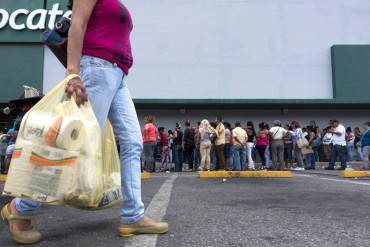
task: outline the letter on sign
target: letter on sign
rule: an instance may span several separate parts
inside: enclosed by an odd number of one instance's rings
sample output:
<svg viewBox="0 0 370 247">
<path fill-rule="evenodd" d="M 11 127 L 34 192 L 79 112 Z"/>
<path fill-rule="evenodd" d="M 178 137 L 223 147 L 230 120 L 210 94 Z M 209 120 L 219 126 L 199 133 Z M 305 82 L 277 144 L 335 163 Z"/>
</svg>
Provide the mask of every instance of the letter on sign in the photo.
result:
<svg viewBox="0 0 370 247">
<path fill-rule="evenodd" d="M 15 11 L 10 15 L 9 21 L 9 25 L 10 25 L 12 29 L 17 30 L 21 30 L 25 29 L 26 25 L 24 24 L 17 24 L 16 22 L 16 18 L 20 15 L 22 14 L 25 15 L 29 14 L 29 10 L 25 9 L 19 9 Z"/>
<path fill-rule="evenodd" d="M 0 23 L 0 29 L 1 29 L 7 25 L 9 18 L 9 14 L 6 10 L 2 9 L 0 9 L 1 20 Z"/>
<path fill-rule="evenodd" d="M 27 19 L 27 28 L 31 30 L 44 29 L 45 29 L 45 25 L 47 14 L 48 11 L 44 9 L 39 9 L 32 11 L 29 15 Z M 35 25 L 33 22 L 35 18 L 38 14 L 40 16 L 40 20 Z"/>
</svg>

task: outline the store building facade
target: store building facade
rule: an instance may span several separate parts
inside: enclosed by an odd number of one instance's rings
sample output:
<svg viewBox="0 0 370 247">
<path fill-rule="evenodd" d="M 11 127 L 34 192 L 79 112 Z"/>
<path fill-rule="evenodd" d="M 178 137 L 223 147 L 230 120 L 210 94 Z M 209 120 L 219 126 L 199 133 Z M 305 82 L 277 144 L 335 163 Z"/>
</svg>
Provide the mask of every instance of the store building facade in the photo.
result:
<svg viewBox="0 0 370 247">
<path fill-rule="evenodd" d="M 229 122 L 251 120 L 255 122 L 266 121 L 270 123 L 276 118 L 285 122 L 295 119 L 305 124 L 312 119 L 316 119 L 320 126 L 326 126 L 329 119 L 340 119 L 345 125 L 355 127 L 370 119 L 370 33 L 366 31 L 370 22 L 370 2 L 365 0 L 351 1 L 342 0 L 308 1 L 299 0 L 243 1 L 184 0 L 162 1 L 126 0 L 125 3 L 132 12 L 134 27 L 132 40 L 135 64 L 127 78 L 141 121 L 146 114 L 154 115 L 159 125 L 172 129 L 176 122 L 183 122 L 189 118 L 194 124 L 204 118 L 212 119 L 221 113 Z M 0 80 L 2 88 L 0 92 L 0 104 L 18 97 L 23 85 L 33 86 L 47 93 L 64 75 L 64 69 L 49 50 L 40 41 L 40 33 L 46 28 L 52 27 L 57 19 L 63 16 L 70 16 L 66 0 L 1 0 L 0 5 Z"/>
</svg>

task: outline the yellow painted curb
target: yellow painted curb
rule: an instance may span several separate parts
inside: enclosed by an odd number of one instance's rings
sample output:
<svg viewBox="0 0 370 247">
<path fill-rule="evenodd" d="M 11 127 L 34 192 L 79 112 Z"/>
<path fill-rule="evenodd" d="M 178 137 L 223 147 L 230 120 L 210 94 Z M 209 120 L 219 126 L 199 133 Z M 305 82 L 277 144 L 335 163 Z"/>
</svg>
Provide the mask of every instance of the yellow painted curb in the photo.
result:
<svg viewBox="0 0 370 247">
<path fill-rule="evenodd" d="M 6 175 L 0 175 L 0 182 L 5 182 L 7 177 Z"/>
<path fill-rule="evenodd" d="M 342 177 L 346 178 L 363 177 L 370 177 L 370 172 L 368 171 L 342 171 L 341 174 Z"/>
<path fill-rule="evenodd" d="M 142 180 L 146 179 L 150 179 L 151 178 L 151 174 L 147 172 L 143 172 L 142 174 L 141 172 L 141 179 L 144 179 Z"/>
<path fill-rule="evenodd" d="M 245 178 L 289 178 L 293 176 L 291 171 L 211 171 L 207 172 L 198 172 L 199 178 L 240 178 L 238 177 Z"/>
</svg>

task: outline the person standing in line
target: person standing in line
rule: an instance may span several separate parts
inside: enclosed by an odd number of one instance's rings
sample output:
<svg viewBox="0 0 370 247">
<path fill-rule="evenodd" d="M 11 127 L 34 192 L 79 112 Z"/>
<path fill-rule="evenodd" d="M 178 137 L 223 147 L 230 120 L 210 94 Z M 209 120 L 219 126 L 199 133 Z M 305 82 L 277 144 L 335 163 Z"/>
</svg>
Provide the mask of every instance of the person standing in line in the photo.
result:
<svg viewBox="0 0 370 247">
<path fill-rule="evenodd" d="M 200 122 L 197 123 L 197 128 L 194 129 L 195 137 L 195 141 L 194 158 L 194 169 L 195 171 L 199 169 L 201 157 L 200 152 L 200 141 L 199 134 Z"/>
<path fill-rule="evenodd" d="M 227 170 L 231 170 L 233 169 L 232 164 L 233 162 L 230 160 L 234 157 L 230 154 L 232 154 L 232 148 L 230 143 L 231 137 L 231 127 L 230 123 L 226 122 L 224 122 L 225 130 L 225 140 L 224 151 L 224 155 L 226 163 L 226 166 Z"/>
<path fill-rule="evenodd" d="M 358 161 L 362 161 L 364 160 L 362 150 L 361 143 L 361 139 L 362 135 L 361 131 L 359 127 L 356 127 L 354 131 L 355 138 L 354 143 L 355 148 L 356 152 L 356 160 Z"/>
<path fill-rule="evenodd" d="M 183 170 L 183 133 L 181 130 L 181 125 L 178 123 L 176 123 L 176 127 L 174 132 L 173 135 L 173 140 L 174 154 L 175 168 L 175 172 L 182 172 Z"/>
<path fill-rule="evenodd" d="M 369 170 L 370 168 L 369 155 L 370 157 L 370 122 L 365 122 L 363 125 L 364 132 L 363 133 L 360 140 L 363 156 L 363 160 L 364 164 L 362 168 L 362 169 L 367 170 Z"/>
<path fill-rule="evenodd" d="M 347 127 L 346 132 L 346 139 L 347 151 L 348 159 L 346 159 L 350 162 L 354 160 L 354 156 L 355 144 L 354 145 L 355 140 L 355 136 L 353 132 L 352 131 L 351 127 Z"/>
<path fill-rule="evenodd" d="M 347 167 L 347 158 L 346 137 L 346 131 L 345 127 L 341 124 L 340 124 L 338 120 L 332 120 L 332 127 L 329 131 L 333 134 L 333 146 L 331 154 L 331 158 L 329 164 L 330 165 L 325 168 L 327 170 L 334 170 L 335 164 L 337 157 L 338 155 L 341 163 L 341 167 L 340 170 L 345 170 Z"/>
<path fill-rule="evenodd" d="M 266 157 L 265 153 L 269 143 L 268 139 L 269 137 L 269 132 L 267 128 L 266 129 L 266 124 L 263 122 L 262 121 L 259 125 L 259 131 L 257 132 L 255 140 L 256 144 L 256 148 L 261 160 L 261 170 L 265 170 L 266 168 Z"/>
<path fill-rule="evenodd" d="M 319 127 L 315 126 L 317 127 L 308 126 L 307 128 L 309 133 L 309 139 L 313 136 L 314 138 L 311 143 L 310 145 L 312 148 L 314 153 L 315 161 L 317 161 L 317 163 L 320 159 L 320 153 L 322 149 L 322 144 L 321 135 Z"/>
<path fill-rule="evenodd" d="M 155 159 L 154 157 L 155 151 L 157 144 L 157 139 L 158 131 L 155 125 L 154 124 L 154 119 L 153 117 L 149 115 L 144 118 L 145 127 L 142 129 L 143 147 L 143 154 L 144 158 L 145 168 L 144 170 L 147 172 L 151 172 L 155 171 Z"/>
<path fill-rule="evenodd" d="M 272 157 L 273 165 L 272 169 L 275 170 L 282 170 L 284 167 L 284 142 L 283 138 L 287 135 L 288 131 L 284 129 L 281 125 L 281 123 L 279 120 L 275 120 L 274 123 L 274 127 L 273 127 L 269 130 L 269 134 L 271 138 L 271 143 Z"/>
<path fill-rule="evenodd" d="M 216 170 L 226 170 L 226 165 L 224 153 L 225 137 L 225 128 L 222 122 L 222 118 L 219 116 L 217 116 L 215 120 L 216 128 L 216 134 L 217 136 L 215 140 L 216 163 Z"/>
<path fill-rule="evenodd" d="M 211 135 L 215 133 L 215 129 L 209 124 L 208 120 L 204 119 L 200 124 L 198 135 L 198 137 L 200 140 L 201 166 L 197 169 L 200 171 L 210 171 L 211 167 L 211 159 L 210 155 L 212 143 L 211 142 Z"/>
<path fill-rule="evenodd" d="M 159 145 L 161 149 L 161 166 L 160 170 L 163 172 L 165 171 L 169 171 L 168 162 L 169 164 L 169 149 L 168 142 L 169 144 L 168 135 L 166 132 L 164 127 L 158 128 L 160 137 Z"/>
<path fill-rule="evenodd" d="M 284 159 L 286 168 L 290 169 L 291 168 L 292 168 L 294 163 L 293 150 L 293 143 L 292 138 L 293 130 L 291 126 L 290 125 L 286 125 L 285 128 L 286 129 L 288 133 L 283 137 L 284 145 Z"/>
<path fill-rule="evenodd" d="M 253 159 L 252 155 L 255 144 L 254 143 L 255 138 L 256 134 L 253 122 L 249 121 L 247 123 L 246 134 L 247 132 L 247 142 L 246 147 L 248 163 L 248 169 L 251 170 L 255 170 L 254 160 Z"/>
<path fill-rule="evenodd" d="M 217 164 L 216 152 L 215 145 L 215 141 L 217 137 L 217 135 L 216 130 L 215 132 L 211 134 L 211 144 L 212 142 L 210 155 L 211 159 L 211 170 L 216 170 Z M 211 122 L 210 124 L 213 129 L 216 129 L 217 125 L 215 122 Z"/>
<path fill-rule="evenodd" d="M 305 168 L 307 170 L 313 170 L 315 169 L 316 161 L 315 154 L 313 146 L 315 144 L 313 144 L 316 138 L 316 136 L 315 129 L 313 129 L 310 127 L 307 128 L 308 132 L 308 135 L 305 137 L 308 141 L 309 145 L 301 148 L 301 151 L 304 156 Z"/>
<path fill-rule="evenodd" d="M 303 166 L 303 157 L 301 148 L 298 147 L 297 140 L 299 138 L 305 138 L 302 130 L 298 121 L 292 121 L 291 126 L 293 128 L 293 132 L 292 136 L 294 151 L 293 149 L 294 156 L 296 160 L 297 164 L 297 167 L 293 169 L 299 171 L 305 170 L 305 168 Z"/>
<path fill-rule="evenodd" d="M 173 152 L 174 154 L 173 141 L 173 132 L 172 130 L 168 130 L 168 139 L 169 155 L 169 162 L 172 163 L 174 162 L 174 158 L 172 157 L 174 157 Z"/>
<path fill-rule="evenodd" d="M 328 127 L 324 129 L 322 134 L 323 136 L 322 140 L 323 150 L 326 163 L 327 162 L 331 161 L 330 160 L 332 145 L 333 138 L 333 134 L 329 131 L 331 127 Z"/>
<path fill-rule="evenodd" d="M 233 162 L 234 170 L 239 171 L 243 171 L 245 170 L 246 158 L 246 151 L 247 135 L 246 131 L 242 128 L 241 127 L 241 123 L 236 121 L 235 126 L 236 127 L 232 130 L 233 144 Z"/>
<path fill-rule="evenodd" d="M 191 126 L 191 124 L 189 120 L 188 119 L 185 123 L 185 128 L 183 138 L 183 148 L 186 162 L 188 163 L 188 169 L 189 171 L 193 171 L 194 169 L 194 158 L 195 140 L 195 136 L 194 130 Z"/>
</svg>

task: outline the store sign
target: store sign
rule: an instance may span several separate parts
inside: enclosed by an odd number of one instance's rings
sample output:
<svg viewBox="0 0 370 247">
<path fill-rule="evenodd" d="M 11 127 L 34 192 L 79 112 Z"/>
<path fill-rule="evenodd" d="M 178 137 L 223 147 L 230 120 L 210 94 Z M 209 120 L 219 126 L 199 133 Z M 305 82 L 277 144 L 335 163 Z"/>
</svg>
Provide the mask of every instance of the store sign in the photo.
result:
<svg viewBox="0 0 370 247">
<path fill-rule="evenodd" d="M 58 17 L 70 17 L 72 12 L 68 11 L 64 12 L 64 11 L 60 9 L 60 4 L 55 2 L 50 10 L 42 9 L 36 9 L 31 11 L 27 9 L 18 9 L 10 13 L 6 10 L 0 8 L 0 31 L 8 26 L 14 30 L 40 30 L 48 28 L 52 29 Z M 24 22 L 19 21 L 19 17 L 23 16 L 26 17 Z"/>
</svg>

